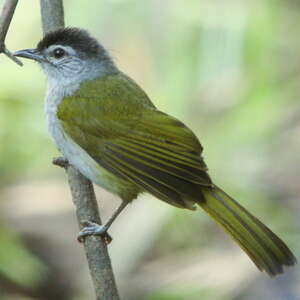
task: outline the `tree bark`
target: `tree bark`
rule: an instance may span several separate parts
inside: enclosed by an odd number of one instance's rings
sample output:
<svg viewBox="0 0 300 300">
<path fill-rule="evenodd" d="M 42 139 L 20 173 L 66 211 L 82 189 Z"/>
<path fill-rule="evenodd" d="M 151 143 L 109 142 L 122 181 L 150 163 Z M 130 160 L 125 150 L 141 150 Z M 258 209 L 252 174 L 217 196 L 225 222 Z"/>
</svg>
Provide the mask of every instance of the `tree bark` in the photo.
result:
<svg viewBox="0 0 300 300">
<path fill-rule="evenodd" d="M 8 50 L 5 45 L 5 39 L 16 7 L 18 2 L 18 0 L 6 0 L 3 6 L 2 11 L 0 17 L 0 53 L 3 53 L 12 60 L 16 63 L 21 66 L 24 64 Z"/>
</svg>

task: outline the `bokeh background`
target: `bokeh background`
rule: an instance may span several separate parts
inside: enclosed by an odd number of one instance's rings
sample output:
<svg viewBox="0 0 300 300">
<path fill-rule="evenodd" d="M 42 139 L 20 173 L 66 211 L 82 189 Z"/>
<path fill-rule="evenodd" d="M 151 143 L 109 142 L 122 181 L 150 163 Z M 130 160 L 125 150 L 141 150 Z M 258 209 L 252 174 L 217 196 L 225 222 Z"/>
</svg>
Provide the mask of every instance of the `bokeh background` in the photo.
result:
<svg viewBox="0 0 300 300">
<path fill-rule="evenodd" d="M 137 81 L 161 110 L 179 118 L 195 131 L 204 146 L 204 156 L 215 181 L 283 238 L 297 256 L 299 252 L 300 174 L 299 162 L 300 134 L 300 39 L 300 2 L 293 0 L 231 0 L 227 1 L 205 0 L 151 0 L 147 1 L 129 0 L 92 1 L 64 0 L 66 25 L 86 28 L 108 48 L 119 67 Z M 45 129 L 43 111 L 45 79 L 39 67 L 31 61 L 25 61 L 22 69 L 0 54 L 0 290 L 0 300 L 28 299 L 69 300 L 93 299 L 93 291 L 82 246 L 75 241 L 78 230 L 73 207 L 64 172 L 51 164 L 52 157 L 59 155 Z M 202 212 L 192 212 L 176 209 L 149 196 L 143 196 L 126 210 L 110 229 L 114 240 L 109 248 L 122 299 L 133 300 L 207 300 L 252 300 L 256 299 L 289 300 L 300 299 L 299 267 L 291 268 L 283 275 L 271 280 L 267 275 L 259 272 L 245 254 Z M 42 35 L 38 1 L 20 0 L 6 42 L 10 50 L 34 47 Z M 103 219 L 107 218 L 120 202 L 115 196 L 96 188 Z"/>
</svg>

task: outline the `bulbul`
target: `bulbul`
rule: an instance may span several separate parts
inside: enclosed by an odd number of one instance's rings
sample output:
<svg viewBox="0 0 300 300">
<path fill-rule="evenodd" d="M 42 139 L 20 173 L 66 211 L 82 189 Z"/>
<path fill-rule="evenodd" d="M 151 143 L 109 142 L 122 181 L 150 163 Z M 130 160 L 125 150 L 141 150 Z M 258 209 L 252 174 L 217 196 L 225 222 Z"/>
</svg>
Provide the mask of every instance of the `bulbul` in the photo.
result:
<svg viewBox="0 0 300 300">
<path fill-rule="evenodd" d="M 45 108 L 47 127 L 56 145 L 65 158 L 83 174 L 93 182 L 120 197 L 123 202 L 105 225 L 91 224 L 80 233 L 81 237 L 92 234 L 104 235 L 114 220 L 124 207 L 142 193 L 147 192 L 176 207 L 195 210 L 198 205 L 207 212 L 238 244 L 261 271 L 265 271 L 271 276 L 284 272 L 282 267 L 296 264 L 296 259 L 285 243 L 260 221 L 213 183 L 207 172 L 207 167 L 202 157 L 202 146 L 192 131 L 177 119 L 157 109 L 143 90 L 130 78 L 118 69 L 103 46 L 99 43 L 84 30 L 75 28 L 65 28 L 48 33 L 38 44 L 36 48 L 17 51 L 14 55 L 38 61 L 47 77 L 48 84 L 46 93 Z"/>
</svg>

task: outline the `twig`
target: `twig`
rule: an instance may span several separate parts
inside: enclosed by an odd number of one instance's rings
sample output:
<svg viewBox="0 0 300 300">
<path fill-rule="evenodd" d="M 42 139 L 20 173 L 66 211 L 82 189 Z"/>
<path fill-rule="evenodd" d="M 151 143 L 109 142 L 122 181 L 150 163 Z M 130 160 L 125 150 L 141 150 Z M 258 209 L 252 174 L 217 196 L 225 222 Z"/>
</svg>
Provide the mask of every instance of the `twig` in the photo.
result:
<svg viewBox="0 0 300 300">
<path fill-rule="evenodd" d="M 91 236 L 85 238 L 84 245 L 91 275 L 93 279 L 97 300 L 119 300 L 118 293 L 110 260 L 107 249 L 106 242 L 99 237 Z M 76 212 L 78 221 L 81 229 L 82 226 L 87 220 L 101 224 L 98 207 L 92 183 L 82 175 L 75 168 L 70 165 L 62 158 L 58 158 L 52 162 L 57 165 L 63 166 L 66 170 L 73 200 L 76 207 Z"/>
<path fill-rule="evenodd" d="M 100 238 L 102 237 L 87 236 L 84 241 L 84 246 L 87 258 L 91 276 L 93 280 L 97 300 L 119 300 L 118 293 L 113 272 L 105 241 Z M 80 229 L 86 221 L 94 222 L 101 224 L 98 207 L 92 183 L 82 175 L 73 167 L 67 163 L 63 158 L 54 160 L 54 163 L 65 168 L 67 173 L 69 185 L 71 190 L 73 201 L 76 207 L 77 221 L 78 219 Z M 64 21 L 63 4 L 62 0 L 40 0 L 42 21 L 44 34 L 59 28 L 64 27 Z"/>
<path fill-rule="evenodd" d="M 12 19 L 18 0 L 6 0 L 6 1 L 3 6 L 0 18 L 0 53 L 3 53 L 12 60 L 16 63 L 21 66 L 23 66 L 23 64 L 18 58 L 14 57 L 10 51 L 6 48 L 5 43 L 5 39 Z"/>
</svg>

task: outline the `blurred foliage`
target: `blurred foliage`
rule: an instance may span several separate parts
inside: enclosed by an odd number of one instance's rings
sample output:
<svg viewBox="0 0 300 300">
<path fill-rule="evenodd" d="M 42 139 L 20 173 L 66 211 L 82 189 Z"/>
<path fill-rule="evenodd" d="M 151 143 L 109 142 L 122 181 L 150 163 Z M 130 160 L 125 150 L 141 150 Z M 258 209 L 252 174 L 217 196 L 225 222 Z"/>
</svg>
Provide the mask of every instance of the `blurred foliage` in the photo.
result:
<svg viewBox="0 0 300 300">
<path fill-rule="evenodd" d="M 265 0 L 241 1 L 192 0 L 188 1 L 172 0 L 161 1 L 109 0 L 90 3 L 80 0 L 65 0 L 66 25 L 86 28 L 101 41 L 115 59 L 120 68 L 136 80 L 145 90 L 160 109 L 179 118 L 195 131 L 204 146 L 204 156 L 215 181 L 269 224 L 296 252 L 300 250 L 299 237 L 299 174 L 300 121 L 299 94 L 300 43 L 298 38 L 300 31 L 300 4 L 296 1 Z M 34 63 L 25 60 L 23 69 L 14 64 L 2 55 L 0 59 L 1 74 L 0 81 L 0 186 L 4 189 L 12 187 L 17 182 L 30 182 L 38 178 L 48 178 L 62 176 L 60 171 L 51 166 L 50 159 L 58 153 L 46 133 L 43 117 L 43 98 L 45 86 L 43 75 Z M 142 262 L 136 262 L 135 271 L 141 270 L 141 265 L 154 261 L 171 253 L 183 253 L 192 249 L 201 253 L 211 249 L 231 249 L 223 240 L 224 236 L 208 218 L 202 218 L 197 214 L 173 209 L 162 225 L 152 245 L 146 250 Z M 248 290 L 240 288 L 237 294 L 234 285 L 229 285 L 225 292 L 218 292 L 200 281 L 196 287 L 180 288 L 177 282 L 158 287 L 152 291 L 128 292 L 127 299 L 167 300 L 192 299 L 264 299 L 262 290 Z M 39 9 L 37 2 L 20 1 L 7 38 L 7 46 L 12 50 L 34 47 L 41 37 Z M 9 271 L 8 276 L 18 282 L 21 272 L 10 263 L 6 252 L 0 251 L 0 272 Z M 26 255 L 19 241 L 14 239 L 1 240 L 1 245 L 13 256 Z M 25 259 L 32 268 L 32 278 L 21 275 L 25 279 L 34 279 L 40 271 L 33 259 Z M 283 288 L 291 290 L 289 299 L 300 299 L 300 294 L 283 283 Z M 291 282 L 296 282 L 298 271 L 290 274 Z M 0 237 L 6 233 L 3 228 Z"/>
<path fill-rule="evenodd" d="M 16 235 L 5 228 L 1 228 L 0 237 L 0 244 L 3 245 L 0 249 L 0 276 L 3 277 L 3 276 L 12 281 L 22 286 L 28 287 L 32 287 L 38 284 L 45 277 L 46 269 L 40 261 L 27 250 L 23 246 L 20 240 Z"/>
</svg>

